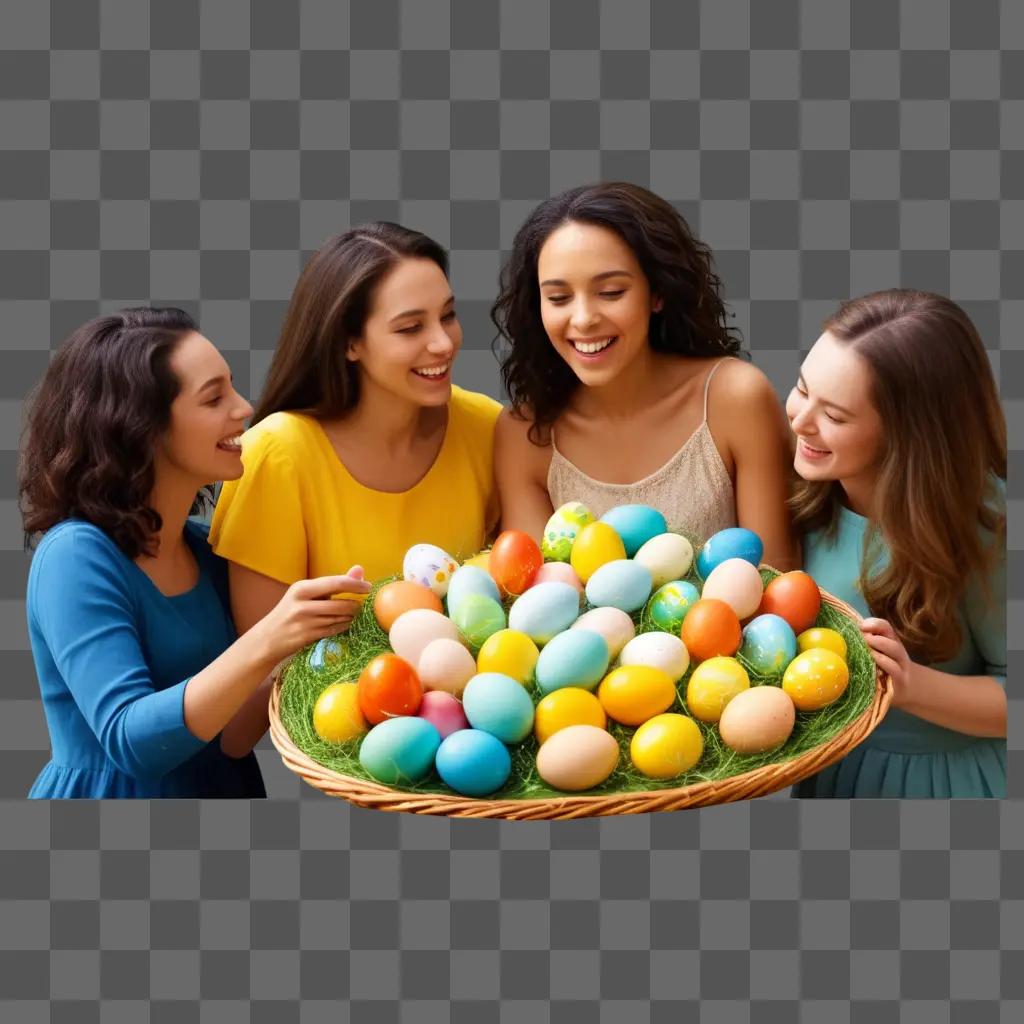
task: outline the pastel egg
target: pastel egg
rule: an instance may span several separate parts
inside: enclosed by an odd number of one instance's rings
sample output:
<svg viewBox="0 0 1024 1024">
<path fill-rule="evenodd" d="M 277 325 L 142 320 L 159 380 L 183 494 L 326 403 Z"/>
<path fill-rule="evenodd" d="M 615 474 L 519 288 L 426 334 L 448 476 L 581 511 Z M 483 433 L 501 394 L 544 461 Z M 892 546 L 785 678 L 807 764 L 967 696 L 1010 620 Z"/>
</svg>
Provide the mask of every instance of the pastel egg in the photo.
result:
<svg viewBox="0 0 1024 1024">
<path fill-rule="evenodd" d="M 448 735 L 439 746 L 435 760 L 437 770 L 442 779 L 450 788 L 465 796 L 479 797 L 488 795 L 503 787 L 511 772 L 511 759 L 508 749 L 497 737 L 481 730 L 466 728 Z"/>
<path fill-rule="evenodd" d="M 701 593 L 702 598 L 716 598 L 722 600 L 733 608 L 738 618 L 745 619 L 755 614 L 760 604 L 764 588 L 759 570 L 748 561 L 741 558 L 730 558 L 718 564 L 709 574 L 704 583 Z"/>
<path fill-rule="evenodd" d="M 749 677 L 743 667 L 733 658 L 716 656 L 704 661 L 694 669 L 687 684 L 686 703 L 691 715 L 706 723 L 717 722 L 728 702 L 741 692 L 749 688 Z"/>
<path fill-rule="evenodd" d="M 360 708 L 357 683 L 343 682 L 330 685 L 319 696 L 314 706 L 313 715 L 313 729 L 321 739 L 329 742 L 340 743 L 347 741 L 367 731 L 369 726 Z"/>
<path fill-rule="evenodd" d="M 417 666 L 417 671 L 422 685 L 425 691 L 443 691 L 459 697 L 468 681 L 477 671 L 477 667 L 471 654 L 461 642 L 447 638 L 438 638 L 428 643 L 421 653 Z"/>
<path fill-rule="evenodd" d="M 619 665 L 646 665 L 663 670 L 675 681 L 683 677 L 689 666 L 689 654 L 685 645 L 680 638 L 672 634 L 657 630 L 640 634 L 626 644 L 619 655 Z"/>
<path fill-rule="evenodd" d="M 741 645 L 738 654 L 757 674 L 764 676 L 781 674 L 797 654 L 797 639 L 788 623 L 778 615 L 762 614 L 751 620 L 743 629 Z"/>
<path fill-rule="evenodd" d="M 441 737 L 437 729 L 431 722 L 417 716 L 402 716 L 387 719 L 374 726 L 363 739 L 359 751 L 359 760 L 364 770 L 378 781 L 388 785 L 416 783 L 428 775 L 433 766 L 436 753 L 440 745 Z"/>
<path fill-rule="evenodd" d="M 539 656 L 538 648 L 532 639 L 524 633 L 510 629 L 504 629 L 493 634 L 487 639 L 479 650 L 476 664 L 478 673 L 501 673 L 509 676 L 525 687 L 531 682 Z"/>
<path fill-rule="evenodd" d="M 536 761 L 538 774 L 552 788 L 565 791 L 577 792 L 593 788 L 606 780 L 614 770 L 618 762 L 620 751 L 617 740 L 604 729 L 588 724 L 574 724 L 557 731 L 539 748 Z"/>
<path fill-rule="evenodd" d="M 804 631 L 797 636 L 797 644 L 800 652 L 815 648 L 821 648 L 831 650 L 845 661 L 848 655 L 846 640 L 838 631 L 824 627 L 814 627 Z"/>
<path fill-rule="evenodd" d="M 816 711 L 834 702 L 845 693 L 849 682 L 849 671 L 845 662 L 833 651 L 820 648 L 814 648 L 798 654 L 789 665 L 783 677 L 782 687 L 791 698 L 797 709 L 803 711 Z"/>
<path fill-rule="evenodd" d="M 388 632 L 401 614 L 413 609 L 427 609 L 440 613 L 444 612 L 441 599 L 428 587 L 418 582 L 406 580 L 398 580 L 386 584 L 379 589 L 374 598 L 373 606 L 376 619 L 381 628 Z"/>
<path fill-rule="evenodd" d="M 459 641 L 459 633 L 455 623 L 439 612 L 428 609 L 413 609 L 405 612 L 396 619 L 389 632 L 389 642 L 393 651 L 412 665 L 418 665 L 422 652 L 431 641 L 440 638 L 446 638 Z"/>
<path fill-rule="evenodd" d="M 442 599 L 446 594 L 450 579 L 458 567 L 458 563 L 442 549 L 433 544 L 417 544 L 408 549 L 403 560 L 403 576 L 406 581 L 415 582 L 427 587 L 437 596 Z"/>
<path fill-rule="evenodd" d="M 720 531 L 711 536 L 703 545 L 697 557 L 697 572 L 705 581 L 715 567 L 730 558 L 742 558 L 756 567 L 760 565 L 763 554 L 763 542 L 753 531 L 739 527 L 732 527 Z"/>
<path fill-rule="evenodd" d="M 603 565 L 596 570 L 586 585 L 586 595 L 588 603 L 595 607 L 615 607 L 627 612 L 632 612 L 642 608 L 651 592 L 651 575 L 649 570 L 634 561 L 628 559 L 610 562 Z"/>
<path fill-rule="evenodd" d="M 508 627 L 524 633 L 541 646 L 574 623 L 579 611 L 579 596 L 575 588 L 565 583 L 555 581 L 542 583 L 532 587 L 516 599 L 509 612 Z"/>
<path fill-rule="evenodd" d="M 572 586 L 582 595 L 584 590 L 582 582 L 570 565 L 562 561 L 550 561 L 541 566 L 534 578 L 533 585 L 543 582 L 549 582 L 554 581 L 566 583 Z"/>
<path fill-rule="evenodd" d="M 337 638 L 329 637 L 317 641 L 309 655 L 309 665 L 312 669 L 320 671 L 335 663 L 342 658 L 344 651 L 341 643 Z M 421 588 L 426 593 L 430 593 L 425 588 Z"/>
<path fill-rule="evenodd" d="M 785 743 L 791 734 L 795 724 L 795 710 L 793 702 L 786 692 L 774 685 L 764 684 L 739 693 L 728 702 L 721 715 L 719 722 L 719 733 L 723 742 L 734 751 L 743 754 L 763 753 L 775 749 Z"/>
<path fill-rule="evenodd" d="M 603 636 L 595 632 L 581 629 L 570 629 L 555 636 L 540 653 L 535 672 L 537 685 L 541 693 L 547 694 L 564 687 L 577 687 L 587 690 L 595 688 L 607 671 L 610 658 L 607 644 Z"/>
<path fill-rule="evenodd" d="M 541 542 L 541 550 L 544 558 L 553 561 L 568 562 L 573 544 L 580 530 L 585 526 L 594 521 L 593 514 L 580 502 L 568 502 L 556 509 L 545 526 Z"/>
<path fill-rule="evenodd" d="M 470 646 L 478 649 L 490 636 L 506 627 L 506 617 L 502 604 L 490 597 L 477 593 L 472 593 L 462 597 L 451 616 L 452 620 Z"/>
<path fill-rule="evenodd" d="M 471 594 L 482 595 L 500 604 L 501 597 L 498 587 L 489 573 L 480 567 L 467 564 L 459 567 L 453 575 L 449 583 L 446 601 L 448 613 L 451 617 L 462 599 Z"/>
<path fill-rule="evenodd" d="M 585 585 L 598 568 L 609 562 L 626 559 L 626 551 L 622 540 L 614 529 L 606 523 L 594 522 L 582 527 L 573 545 L 570 557 L 570 564 Z"/>
<path fill-rule="evenodd" d="M 598 698 L 609 717 L 625 725 L 638 725 L 667 710 L 677 697 L 674 682 L 667 673 L 660 669 L 644 665 L 628 665 L 615 668 L 602 680 L 597 692 Z"/>
<path fill-rule="evenodd" d="M 498 673 L 482 673 L 473 677 L 467 684 L 463 693 L 463 705 L 466 716 L 471 726 L 491 733 L 505 743 L 511 744 L 521 742 L 532 730 L 534 715 L 534 705 L 527 691 L 514 678 Z"/>
<path fill-rule="evenodd" d="M 571 629 L 582 629 L 598 633 L 604 638 L 609 650 L 609 656 L 612 660 L 617 657 L 623 648 L 636 634 L 636 628 L 629 615 L 617 608 L 605 607 L 588 610 L 572 624 Z"/>
<path fill-rule="evenodd" d="M 440 690 L 424 692 L 418 712 L 419 716 L 431 722 L 437 729 L 442 739 L 461 729 L 467 729 L 469 724 L 460 701 L 451 694 Z"/>
<path fill-rule="evenodd" d="M 675 580 L 661 586 L 650 599 L 647 610 L 653 622 L 661 629 L 667 632 L 677 632 L 690 610 L 700 600 L 700 593 L 693 584 L 682 580 Z"/>
<path fill-rule="evenodd" d="M 604 729 L 606 725 L 606 715 L 597 697 L 589 691 L 574 687 L 566 687 L 548 694 L 539 701 L 535 710 L 534 732 L 539 743 L 543 744 L 551 735 L 571 725 L 586 724 Z"/>
<path fill-rule="evenodd" d="M 663 533 L 649 539 L 636 553 L 634 560 L 649 569 L 652 575 L 652 586 L 657 588 L 671 581 L 685 577 L 693 564 L 693 547 L 687 538 L 675 533 Z"/>
<path fill-rule="evenodd" d="M 601 517 L 599 521 L 610 525 L 622 539 L 628 557 L 632 558 L 647 541 L 667 531 L 667 523 L 663 514 L 652 507 L 642 504 L 630 504 L 613 507 Z"/>
<path fill-rule="evenodd" d="M 633 764 L 644 776 L 660 779 L 672 778 L 687 771 L 699 762 L 703 752 L 704 742 L 700 729 L 693 720 L 685 715 L 667 713 L 656 715 L 638 727 L 631 740 L 630 757 Z"/>
</svg>

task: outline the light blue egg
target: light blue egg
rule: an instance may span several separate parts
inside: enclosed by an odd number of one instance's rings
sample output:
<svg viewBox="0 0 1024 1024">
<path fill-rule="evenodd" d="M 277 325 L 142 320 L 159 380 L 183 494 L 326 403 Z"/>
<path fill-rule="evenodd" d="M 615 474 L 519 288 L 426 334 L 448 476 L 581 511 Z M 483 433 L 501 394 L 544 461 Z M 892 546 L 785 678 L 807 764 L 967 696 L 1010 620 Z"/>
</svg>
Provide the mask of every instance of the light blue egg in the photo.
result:
<svg viewBox="0 0 1024 1024">
<path fill-rule="evenodd" d="M 478 566 L 466 565 L 457 569 L 449 581 L 446 600 L 448 613 L 453 619 L 462 598 L 471 594 L 477 594 L 501 603 L 501 596 L 497 585 L 488 572 Z"/>
<path fill-rule="evenodd" d="M 742 641 L 739 654 L 757 674 L 769 676 L 783 673 L 791 661 L 796 657 L 798 646 L 794 631 L 784 619 L 774 614 L 762 614 L 750 621 L 742 631 Z"/>
<path fill-rule="evenodd" d="M 739 527 L 732 527 L 720 531 L 711 536 L 701 548 L 697 558 L 697 570 L 702 580 L 706 579 L 712 570 L 729 558 L 741 558 L 758 567 L 763 555 L 763 542 L 753 531 Z"/>
<path fill-rule="evenodd" d="M 648 607 L 648 613 L 659 629 L 678 635 L 682 623 L 690 609 L 700 598 L 699 590 L 690 582 L 676 579 L 665 584 L 657 590 L 651 598 Z"/>
<path fill-rule="evenodd" d="M 539 689 L 544 695 L 564 687 L 576 687 L 591 690 L 605 677 L 610 660 L 608 646 L 603 636 L 595 632 L 581 628 L 566 631 L 553 638 L 542 650 L 535 669 L 535 677 Z"/>
<path fill-rule="evenodd" d="M 532 730 L 534 715 L 534 705 L 526 689 L 512 677 L 496 672 L 479 673 L 469 680 L 462 694 L 463 709 L 471 726 L 492 734 L 504 743 L 514 744 L 523 740 Z"/>
<path fill-rule="evenodd" d="M 608 524 L 618 533 L 622 540 L 628 557 L 632 558 L 643 544 L 655 536 L 667 532 L 667 523 L 663 514 L 652 507 L 641 504 L 630 504 L 612 508 L 601 517 L 600 521 Z"/>
<path fill-rule="evenodd" d="M 435 765 L 443 781 L 451 788 L 462 795 L 474 797 L 486 796 L 501 788 L 507 780 L 511 772 L 511 757 L 505 744 L 491 733 L 471 728 L 456 731 L 443 740 L 436 754 Z"/>
<path fill-rule="evenodd" d="M 319 671 L 325 668 L 342 657 L 343 651 L 341 642 L 337 638 L 329 637 L 318 641 L 311 652 L 309 658 L 309 666 L 315 670 Z"/>
<path fill-rule="evenodd" d="M 517 598 L 508 614 L 508 627 L 526 634 L 541 647 L 559 633 L 569 628 L 579 615 L 579 593 L 572 585 L 557 581 L 547 581 L 535 585 Z"/>
<path fill-rule="evenodd" d="M 363 739 L 359 751 L 359 763 L 374 778 L 387 785 L 415 783 L 425 777 L 431 770 L 441 739 L 440 733 L 434 725 L 426 719 L 415 716 L 401 716 L 384 720 L 372 728 Z"/>
<path fill-rule="evenodd" d="M 651 594 L 652 580 L 651 571 L 641 563 L 628 559 L 609 562 L 599 567 L 590 578 L 585 590 L 588 603 L 593 607 L 615 607 L 630 614 L 643 606 Z"/>
</svg>

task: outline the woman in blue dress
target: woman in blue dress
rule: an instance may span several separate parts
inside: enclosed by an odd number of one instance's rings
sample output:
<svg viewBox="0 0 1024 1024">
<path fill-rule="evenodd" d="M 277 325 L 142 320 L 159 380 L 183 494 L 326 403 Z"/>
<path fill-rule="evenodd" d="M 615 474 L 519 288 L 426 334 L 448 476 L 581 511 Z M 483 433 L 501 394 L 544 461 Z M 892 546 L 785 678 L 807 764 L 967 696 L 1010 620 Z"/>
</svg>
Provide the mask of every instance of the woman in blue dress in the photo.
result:
<svg viewBox="0 0 1024 1024">
<path fill-rule="evenodd" d="M 947 297 L 908 290 L 888 290 L 848 301 L 824 325 L 824 331 L 802 364 L 800 376 L 786 403 L 796 441 L 795 468 L 801 479 L 793 500 L 795 523 L 804 538 L 804 565 L 821 587 L 851 604 L 866 618 L 861 629 L 878 666 L 892 676 L 893 706 L 877 729 L 841 761 L 798 785 L 794 795 L 804 797 L 1004 797 L 1006 782 L 1006 529 L 1005 525 L 1006 427 L 996 386 L 982 341 L 966 313 Z"/>
<path fill-rule="evenodd" d="M 27 542 L 39 539 L 29 573 L 27 607 L 29 635 L 53 752 L 28 794 L 32 798 L 193 797 L 261 797 L 267 795 L 252 748 L 262 731 L 249 698 L 276 664 L 306 644 L 344 629 L 357 608 L 354 601 L 330 596 L 368 590 L 360 570 L 294 584 L 270 613 L 238 639 L 230 614 L 225 563 L 209 549 L 206 526 L 188 517 L 201 509 L 212 482 L 238 477 L 243 472 L 238 438 L 253 407 L 235 391 L 226 361 L 183 311 L 138 308 L 94 319 L 74 332 L 51 363 L 29 407 L 26 436 L 19 465 L 19 493 Z"/>
</svg>

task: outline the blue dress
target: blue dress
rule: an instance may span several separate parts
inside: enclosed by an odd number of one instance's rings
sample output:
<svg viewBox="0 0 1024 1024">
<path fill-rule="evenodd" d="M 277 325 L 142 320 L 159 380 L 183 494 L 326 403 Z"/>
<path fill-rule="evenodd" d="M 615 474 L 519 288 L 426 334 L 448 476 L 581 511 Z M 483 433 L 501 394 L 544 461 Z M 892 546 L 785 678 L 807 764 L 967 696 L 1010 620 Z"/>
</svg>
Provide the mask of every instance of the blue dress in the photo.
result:
<svg viewBox="0 0 1024 1024">
<path fill-rule="evenodd" d="M 840 761 L 793 787 L 795 797 L 879 797 L 912 798 L 1006 797 L 1006 740 L 975 737 L 944 728 L 892 707 L 874 732 Z M 969 586 L 958 612 L 963 638 L 959 649 L 951 660 L 930 665 L 938 671 L 965 676 L 992 676 L 1005 687 L 1006 671 L 1005 547 L 990 579 L 993 603 L 986 602 L 981 585 Z M 804 543 L 804 567 L 822 588 L 854 607 L 864 618 L 872 615 L 858 587 L 863 543 L 869 520 L 843 507 L 835 540 L 825 540 L 819 531 L 809 534 Z"/>
<path fill-rule="evenodd" d="M 220 750 L 219 736 L 208 742 L 194 736 L 185 725 L 183 709 L 184 691 L 189 678 L 218 657 L 237 638 L 229 609 L 226 564 L 213 553 L 207 542 L 208 526 L 189 519 L 184 534 L 199 564 L 199 581 L 191 590 L 168 598 L 97 526 L 72 518 L 46 531 L 31 562 L 27 598 L 29 636 L 51 740 L 52 756 L 30 789 L 29 798 L 147 798 L 266 797 L 255 754 L 232 760 Z"/>
</svg>

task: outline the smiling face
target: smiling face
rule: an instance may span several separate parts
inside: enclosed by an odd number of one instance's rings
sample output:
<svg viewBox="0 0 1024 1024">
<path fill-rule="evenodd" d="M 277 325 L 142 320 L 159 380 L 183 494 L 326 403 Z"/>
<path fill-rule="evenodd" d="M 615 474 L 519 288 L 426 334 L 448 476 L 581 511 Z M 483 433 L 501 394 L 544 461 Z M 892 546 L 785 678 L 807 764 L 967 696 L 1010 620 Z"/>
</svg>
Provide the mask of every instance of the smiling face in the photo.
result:
<svg viewBox="0 0 1024 1024">
<path fill-rule="evenodd" d="M 592 224 L 569 222 L 553 231 L 540 250 L 537 267 L 543 325 L 554 348 L 584 384 L 592 386 L 607 383 L 647 347 L 651 314 L 661 308 L 660 300 L 652 296 L 648 282 L 632 249 L 612 230 Z"/>
<path fill-rule="evenodd" d="M 441 406 L 449 401 L 451 393 L 451 366 L 462 342 L 462 330 L 454 309 L 454 300 L 448 280 L 439 266 L 430 259 L 402 259 L 380 282 L 374 290 L 362 335 L 350 343 L 346 357 L 358 365 L 362 381 L 418 406 Z"/>
</svg>

